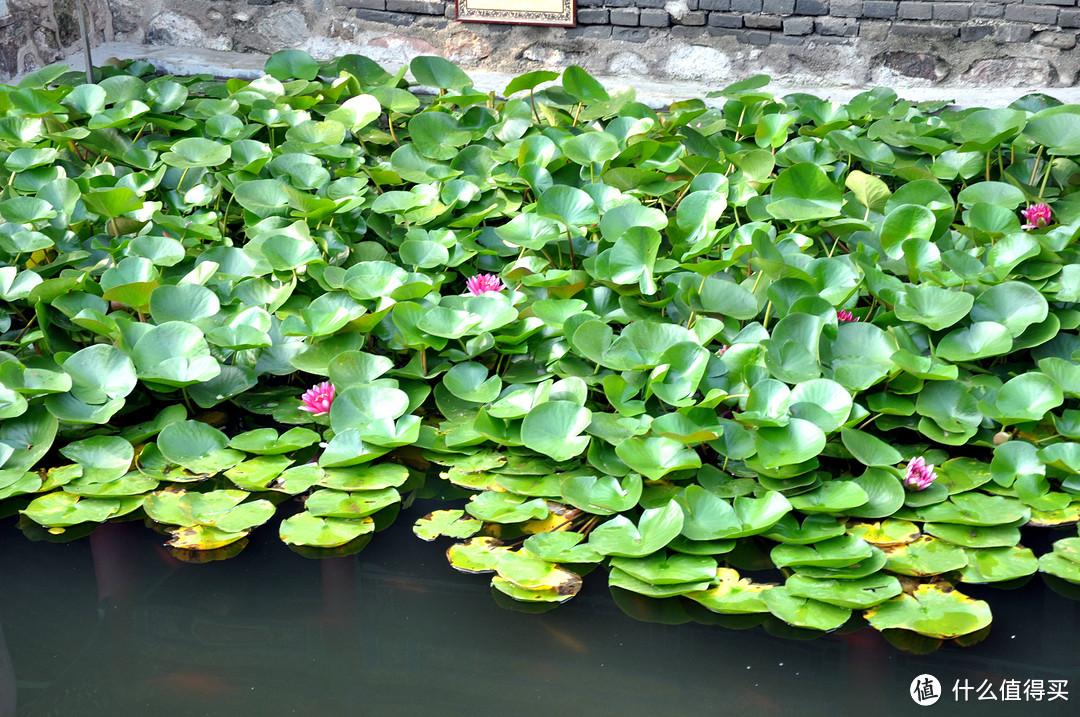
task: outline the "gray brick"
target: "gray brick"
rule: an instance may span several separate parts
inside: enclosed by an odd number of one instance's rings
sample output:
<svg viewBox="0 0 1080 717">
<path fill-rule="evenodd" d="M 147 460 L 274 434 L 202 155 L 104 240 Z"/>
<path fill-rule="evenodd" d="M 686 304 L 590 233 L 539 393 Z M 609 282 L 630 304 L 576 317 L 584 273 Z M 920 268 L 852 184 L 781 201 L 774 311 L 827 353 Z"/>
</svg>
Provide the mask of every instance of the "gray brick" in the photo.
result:
<svg viewBox="0 0 1080 717">
<path fill-rule="evenodd" d="M 1063 6 L 1070 7 L 1078 3 L 1073 0 L 1024 0 L 1025 3 L 1030 2 L 1043 4 Z"/>
<path fill-rule="evenodd" d="M 828 36 L 852 37 L 857 35 L 858 31 L 858 22 L 850 18 L 823 17 L 817 19 L 815 26 L 816 32 L 821 35 Z"/>
<path fill-rule="evenodd" d="M 990 25 L 965 25 L 960 28 L 960 39 L 965 42 L 970 41 L 978 41 L 993 35 L 995 28 Z"/>
<path fill-rule="evenodd" d="M 831 0 L 829 10 L 830 15 L 841 17 L 852 17 L 857 18 L 863 15 L 863 4 L 862 0 Z"/>
<path fill-rule="evenodd" d="M 342 6 L 350 8 L 359 8 L 371 10 L 386 10 L 386 4 L 385 0 L 345 0 L 341 4 Z"/>
<path fill-rule="evenodd" d="M 1039 44 L 1064 50 L 1071 50 L 1075 48 L 1077 44 L 1076 32 L 1050 31 L 1044 31 L 1035 34 L 1034 41 Z"/>
<path fill-rule="evenodd" d="M 701 10 L 718 11 L 727 11 L 731 9 L 731 0 L 699 0 L 699 5 Z"/>
<path fill-rule="evenodd" d="M 626 41 L 630 42 L 643 43 L 647 41 L 649 37 L 649 31 L 644 29 L 636 28 L 613 28 L 612 38 L 616 40 Z"/>
<path fill-rule="evenodd" d="M 736 12 L 749 13 L 757 13 L 762 11 L 762 0 L 731 0 L 731 10 Z"/>
<path fill-rule="evenodd" d="M 639 25 L 639 10 L 636 8 L 619 8 L 610 10 L 610 21 L 612 25 L 634 27 Z"/>
<path fill-rule="evenodd" d="M 605 5 L 610 8 L 625 8 L 634 6 L 632 0 L 607 0 Z"/>
<path fill-rule="evenodd" d="M 1030 25 L 1007 24 L 999 26 L 996 34 L 996 38 L 999 42 L 1012 43 L 1018 43 L 1027 42 L 1030 38 L 1033 31 Z"/>
<path fill-rule="evenodd" d="M 863 10 L 863 16 L 868 18 L 885 19 L 897 17 L 897 2 L 885 0 L 865 0 Z"/>
<path fill-rule="evenodd" d="M 819 0 L 796 0 L 794 12 L 800 15 L 823 15 L 828 14 L 828 5 L 827 1 Z"/>
<path fill-rule="evenodd" d="M 603 7 L 604 3 L 604 0 L 577 0 L 577 5 L 579 9 L 585 7 L 589 8 L 598 7 Z"/>
<path fill-rule="evenodd" d="M 1004 5 L 987 3 L 974 3 L 972 6 L 972 13 L 973 17 L 984 18 L 1004 18 Z"/>
<path fill-rule="evenodd" d="M 949 25 L 913 24 L 897 23 L 892 26 L 891 34 L 900 37 L 927 38 L 956 38 L 959 34 L 959 29 L 955 26 Z"/>
<path fill-rule="evenodd" d="M 732 15 L 713 12 L 708 14 L 708 25 L 712 27 L 733 28 L 742 28 L 743 24 L 742 16 L 738 15 Z"/>
<path fill-rule="evenodd" d="M 763 0 L 762 10 L 765 12 L 776 14 L 790 14 L 794 12 L 795 0 Z"/>
<path fill-rule="evenodd" d="M 442 15 L 446 6 L 441 2 L 427 2 L 415 0 L 387 0 L 387 10 L 392 11 L 426 15 Z"/>
<path fill-rule="evenodd" d="M 899 3 L 897 17 L 901 19 L 918 20 L 929 20 L 932 16 L 932 3 L 915 0 L 903 1 Z"/>
<path fill-rule="evenodd" d="M 383 23 L 401 26 L 410 26 L 416 17 L 407 14 L 361 9 L 354 10 L 354 15 L 357 19 L 372 22 Z"/>
<path fill-rule="evenodd" d="M 699 10 L 699 0 L 687 0 L 687 5 L 689 10 Z"/>
<path fill-rule="evenodd" d="M 604 8 L 579 8 L 577 12 L 577 22 L 584 25 L 607 24 L 609 21 L 609 11 Z"/>
<path fill-rule="evenodd" d="M 970 7 L 965 3 L 954 3 L 936 2 L 932 4 L 933 6 L 933 19 L 936 20 L 954 22 L 962 22 L 969 19 L 970 11 Z"/>
<path fill-rule="evenodd" d="M 769 32 L 758 30 L 747 30 L 738 38 L 744 43 L 753 45 L 762 46 L 768 45 L 771 41 L 772 36 Z"/>
<path fill-rule="evenodd" d="M 646 27 L 668 27 L 670 23 L 670 17 L 666 11 L 662 9 L 642 9 L 639 16 L 640 25 Z"/>
<path fill-rule="evenodd" d="M 1059 14 L 1059 25 L 1064 28 L 1076 28 L 1080 27 L 1080 9 L 1076 10 L 1070 10 L 1061 10 Z"/>
<path fill-rule="evenodd" d="M 684 40 L 700 40 L 706 33 L 706 28 L 700 27 L 680 26 L 676 25 L 669 30 L 669 34 L 673 38 Z"/>
<path fill-rule="evenodd" d="M 612 28 L 608 25 L 598 25 L 594 26 L 585 26 L 572 28 L 568 28 L 564 37 L 572 39 L 576 38 L 595 39 L 610 39 L 612 35 Z"/>
<path fill-rule="evenodd" d="M 810 17 L 794 17 L 783 20 L 783 35 L 798 36 L 808 35 L 812 33 L 814 25 L 814 20 Z"/>
<path fill-rule="evenodd" d="M 1058 7 L 1042 5 L 1033 5 L 1014 3 L 1006 6 L 1005 16 L 1006 20 L 1052 25 L 1057 23 Z"/>
<path fill-rule="evenodd" d="M 666 0 L 635 0 L 634 4 L 639 8 L 643 8 L 662 9 L 666 3 Z"/>
<path fill-rule="evenodd" d="M 676 19 L 672 18 L 676 24 L 688 26 L 705 26 L 707 19 L 707 13 L 703 11 L 692 11 L 684 14 L 682 18 Z"/>
<path fill-rule="evenodd" d="M 744 26 L 750 28 L 768 30 L 780 30 L 782 27 L 782 20 L 780 17 L 760 14 L 748 14 L 743 16 Z"/>
</svg>

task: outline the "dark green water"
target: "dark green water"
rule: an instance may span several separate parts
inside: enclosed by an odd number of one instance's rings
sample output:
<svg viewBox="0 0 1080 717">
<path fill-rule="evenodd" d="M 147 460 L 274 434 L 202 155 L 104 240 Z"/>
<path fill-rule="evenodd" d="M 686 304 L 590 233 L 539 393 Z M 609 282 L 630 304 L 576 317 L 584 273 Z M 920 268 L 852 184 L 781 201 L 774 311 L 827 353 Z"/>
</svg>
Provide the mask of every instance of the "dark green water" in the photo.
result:
<svg viewBox="0 0 1080 717">
<path fill-rule="evenodd" d="M 410 525 L 425 510 L 413 508 L 357 555 L 316 561 L 299 556 L 278 540 L 271 525 L 258 530 L 243 553 L 227 561 L 199 565 L 179 562 L 160 546 L 161 538 L 139 523 L 105 525 L 87 539 L 61 544 L 28 541 L 10 517 L 0 522 L 0 717 L 47 715 L 735 715 L 1080 714 L 1080 603 L 1055 594 L 1037 577 L 1018 590 L 969 589 L 973 596 L 989 600 L 995 616 L 991 632 L 981 643 L 964 649 L 951 644 L 926 656 L 900 651 L 871 629 L 804 640 L 773 635 L 760 626 L 742 630 L 694 622 L 667 624 L 634 620 L 619 607 L 670 620 L 686 619 L 680 602 L 655 607 L 624 593 L 615 601 L 600 573 L 587 576 L 582 594 L 553 611 L 535 616 L 505 609 L 494 603 L 486 577 L 458 574 L 444 561 L 445 542 L 423 543 L 411 535 Z M 1068 701 L 1000 700 L 1003 680 L 1067 680 Z M 926 672 L 939 678 L 944 694 L 934 706 L 918 707 L 908 693 L 912 679 Z M 999 701 L 978 701 L 977 687 L 991 685 Z M 966 681 L 974 689 L 958 702 L 951 688 Z"/>
</svg>

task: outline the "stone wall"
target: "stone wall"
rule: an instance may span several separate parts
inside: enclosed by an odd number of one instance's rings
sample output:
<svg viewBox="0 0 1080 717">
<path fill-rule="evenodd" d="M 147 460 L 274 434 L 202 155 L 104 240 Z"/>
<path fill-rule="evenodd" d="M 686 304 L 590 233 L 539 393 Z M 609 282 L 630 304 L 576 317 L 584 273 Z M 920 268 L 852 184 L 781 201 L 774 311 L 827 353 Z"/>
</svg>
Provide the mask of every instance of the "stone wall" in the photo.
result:
<svg viewBox="0 0 1080 717">
<path fill-rule="evenodd" d="M 399 64 L 418 54 L 440 54 L 470 69 L 516 72 L 578 64 L 597 74 L 656 80 L 675 79 L 721 84 L 757 73 L 771 74 L 775 81 L 813 85 L 866 85 L 921 86 L 939 84 L 986 86 L 1072 86 L 1078 83 L 1080 52 L 1075 49 L 1080 28 L 1080 0 L 1041 0 L 1020 2 L 944 0 L 578 0 L 578 26 L 566 28 L 456 22 L 454 0 L 91 0 L 91 4 L 108 2 L 111 39 L 160 45 L 197 46 L 213 49 L 269 52 L 297 46 L 320 58 L 356 51 L 388 64 Z M 0 0 L 13 6 L 17 3 L 56 10 L 65 0 Z M 69 49 L 72 38 L 62 35 L 56 45 Z"/>
<path fill-rule="evenodd" d="M 74 0 L 0 0 L 0 78 L 21 74 L 51 63 L 82 49 Z M 106 0 L 85 0 L 90 22 L 88 28 L 94 45 L 112 38 L 114 33 L 111 11 Z"/>
</svg>

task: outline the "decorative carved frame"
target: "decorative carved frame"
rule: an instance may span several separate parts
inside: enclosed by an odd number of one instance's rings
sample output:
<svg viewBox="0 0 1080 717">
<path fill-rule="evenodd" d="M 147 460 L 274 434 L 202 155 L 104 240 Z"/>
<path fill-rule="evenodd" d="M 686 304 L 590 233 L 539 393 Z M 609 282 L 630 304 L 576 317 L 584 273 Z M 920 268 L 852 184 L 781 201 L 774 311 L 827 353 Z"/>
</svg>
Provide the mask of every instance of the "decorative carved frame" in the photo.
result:
<svg viewBox="0 0 1080 717">
<path fill-rule="evenodd" d="M 575 12 L 576 6 L 575 0 L 550 0 L 546 3 L 538 0 L 456 0 L 456 20 L 464 22 L 474 22 L 558 26 L 574 26 L 576 22 Z M 556 11 L 537 8 L 558 3 L 561 7 Z"/>
</svg>

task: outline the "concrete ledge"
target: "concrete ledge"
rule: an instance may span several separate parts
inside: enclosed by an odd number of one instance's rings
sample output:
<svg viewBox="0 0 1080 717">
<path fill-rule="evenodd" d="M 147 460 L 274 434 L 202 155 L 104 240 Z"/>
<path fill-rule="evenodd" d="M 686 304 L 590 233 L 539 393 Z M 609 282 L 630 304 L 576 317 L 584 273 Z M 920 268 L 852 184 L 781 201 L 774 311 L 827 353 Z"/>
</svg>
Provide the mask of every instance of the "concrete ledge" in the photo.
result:
<svg viewBox="0 0 1080 717">
<path fill-rule="evenodd" d="M 217 51 L 198 48 L 124 43 L 105 43 L 93 50 L 94 63 L 99 65 L 111 58 L 145 60 L 164 72 L 177 75 L 210 74 L 219 77 L 234 77 L 253 79 L 262 75 L 267 55 L 259 53 L 244 53 Z M 892 87 L 902 99 L 914 102 L 945 101 L 957 107 L 1002 107 L 1027 94 L 1035 92 L 1045 93 L 1065 103 L 1080 103 L 1080 87 L 973 88 L 939 85 L 920 87 Z M 708 92 L 719 88 L 714 84 L 674 81 L 636 80 L 631 83 L 624 77 L 597 75 L 597 79 L 609 89 L 632 87 L 637 91 L 637 100 L 656 109 L 677 101 L 696 98 L 703 99 Z M 830 101 L 845 102 L 870 87 L 846 87 L 781 84 L 773 83 L 766 89 L 778 96 L 796 92 L 805 92 Z M 515 75 L 508 73 L 466 71 L 473 78 L 477 91 L 500 93 Z M 372 47 L 371 57 L 392 73 L 405 64 L 404 57 L 396 60 L 379 57 L 385 54 L 384 48 Z M 79 53 L 63 61 L 78 71 L 85 68 L 84 57 Z M 754 74 L 749 68 L 746 76 Z M 9 81 L 16 84 L 18 78 Z"/>
</svg>

